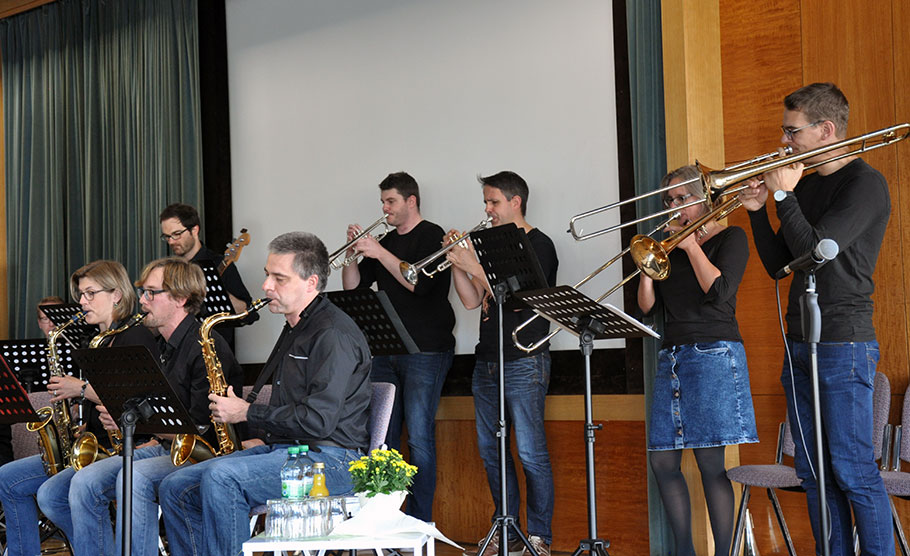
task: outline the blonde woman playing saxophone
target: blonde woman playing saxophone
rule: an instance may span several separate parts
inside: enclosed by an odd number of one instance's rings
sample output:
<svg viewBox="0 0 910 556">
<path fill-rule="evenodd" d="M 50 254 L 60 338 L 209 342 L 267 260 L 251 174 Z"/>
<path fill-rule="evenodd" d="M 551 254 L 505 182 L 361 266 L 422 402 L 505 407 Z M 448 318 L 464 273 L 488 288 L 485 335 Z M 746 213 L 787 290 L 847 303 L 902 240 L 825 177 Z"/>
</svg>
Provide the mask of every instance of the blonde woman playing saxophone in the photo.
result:
<svg viewBox="0 0 910 556">
<path fill-rule="evenodd" d="M 81 551 L 75 547 L 97 540 L 97 527 L 105 525 L 110 529 L 110 520 L 107 505 L 98 505 L 89 497 L 76 497 L 70 507 L 70 497 L 79 478 L 94 473 L 94 464 L 77 473 L 66 461 L 67 467 L 51 476 L 47 476 L 41 456 L 34 456 L 12 462 L 0 468 L 0 497 L 7 514 L 9 555 L 41 553 L 37 514 L 38 507 L 59 526 L 71 543 L 75 554 L 107 554 L 102 549 Z M 136 295 L 125 269 L 119 262 L 100 260 L 85 265 L 73 274 L 70 281 L 71 295 L 81 306 L 87 323 L 98 325 L 102 331 L 115 329 L 132 316 L 136 306 Z M 101 403 L 90 384 L 71 376 L 54 376 L 48 384 L 48 389 L 54 396 L 51 401 L 87 399 L 83 412 L 88 431 L 93 433 L 104 443 L 107 439 L 94 405 Z M 134 327 L 108 340 L 119 345 L 146 345 L 156 356 L 158 352 L 153 335 L 143 327 Z M 90 522 L 92 526 L 74 527 L 72 513 Z"/>
</svg>

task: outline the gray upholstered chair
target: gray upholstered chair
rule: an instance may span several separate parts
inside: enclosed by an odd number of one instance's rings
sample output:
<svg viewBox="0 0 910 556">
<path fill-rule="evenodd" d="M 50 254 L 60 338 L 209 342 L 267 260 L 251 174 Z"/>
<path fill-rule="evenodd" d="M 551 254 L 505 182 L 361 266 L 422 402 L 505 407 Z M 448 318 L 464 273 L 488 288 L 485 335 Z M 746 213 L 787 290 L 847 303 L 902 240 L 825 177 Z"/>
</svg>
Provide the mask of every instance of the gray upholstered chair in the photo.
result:
<svg viewBox="0 0 910 556">
<path fill-rule="evenodd" d="M 910 462 L 910 435 L 903 433 L 903 427 L 910 425 L 910 386 L 905 392 L 902 411 L 901 424 L 894 429 L 893 460 L 890 465 L 886 465 L 881 474 L 887 491 L 890 497 L 898 497 L 904 499 L 910 499 L 910 473 L 901 470 L 901 462 Z M 898 537 L 898 546 L 903 556 L 910 556 L 910 549 L 893 501 L 890 502 L 894 530 Z"/>
<path fill-rule="evenodd" d="M 784 454 L 793 458 L 795 448 L 788 419 L 780 424 L 775 459 L 774 463 L 769 465 L 744 465 L 729 469 L 727 473 L 728 478 L 743 485 L 742 494 L 736 522 L 731 554 L 738 554 L 746 521 L 746 513 L 752 487 L 765 488 L 770 499 L 790 556 L 795 556 L 795 550 L 775 490 L 802 491 L 801 484 L 793 467 L 782 463 Z"/>
</svg>

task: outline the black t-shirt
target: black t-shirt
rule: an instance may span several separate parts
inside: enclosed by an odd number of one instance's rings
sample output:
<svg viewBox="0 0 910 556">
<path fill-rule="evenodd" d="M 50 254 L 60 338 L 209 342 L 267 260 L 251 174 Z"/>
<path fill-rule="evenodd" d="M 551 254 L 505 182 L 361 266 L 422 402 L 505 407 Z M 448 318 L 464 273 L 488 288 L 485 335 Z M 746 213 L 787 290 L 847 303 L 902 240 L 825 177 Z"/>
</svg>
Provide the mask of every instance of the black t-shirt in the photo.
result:
<svg viewBox="0 0 910 556">
<path fill-rule="evenodd" d="M 413 292 L 409 291 L 375 259 L 364 258 L 358 266 L 361 278 L 357 288 L 368 288 L 376 281 L 379 290 L 386 292 L 393 306 L 421 352 L 443 352 L 454 348 L 455 340 L 452 332 L 455 324 L 454 312 L 448 299 L 451 277 L 450 268 L 431 277 L 421 274 Z M 391 231 L 379 242 L 383 247 L 404 262 L 415 263 L 439 250 L 445 233 L 441 227 L 424 219 L 405 235 L 399 235 L 396 229 Z"/>
<path fill-rule="evenodd" d="M 872 295 L 874 288 L 872 277 L 890 214 L 891 205 L 887 182 L 882 174 L 860 159 L 855 159 L 832 174 L 825 176 L 815 173 L 802 177 L 795 189 L 795 194 L 776 204 L 780 227 L 776 233 L 772 230 L 766 208 L 749 213 L 756 247 L 767 272 L 773 277 L 778 270 L 795 258 L 814 249 L 819 241 L 826 238 L 836 241 L 839 247 L 839 255 L 816 272 L 816 287 L 822 319 L 821 342 L 847 342 L 870 341 L 875 339 Z M 805 291 L 805 272 L 797 271 L 793 276 L 789 293 L 789 303 L 786 316 L 788 338 L 803 341 L 799 298 Z"/>
<path fill-rule="evenodd" d="M 720 270 L 721 274 L 707 292 L 703 292 L 687 254 L 681 248 L 669 252 L 670 274 L 665 281 L 655 281 L 656 307 L 663 307 L 665 314 L 665 328 L 662 346 L 667 347 L 701 342 L 724 341 L 742 341 L 735 314 L 737 290 L 745 271 L 749 254 L 747 237 L 743 229 L 734 225 L 723 229 L 705 242 L 701 247 L 710 262 Z"/>
<path fill-rule="evenodd" d="M 491 296 L 487 291 L 482 305 L 479 342 L 474 350 L 478 361 L 495 362 L 499 360 L 499 337 L 498 310 Z M 527 235 L 545 276 L 549 287 L 555 287 L 558 265 L 558 257 L 552 240 L 537 228 L 533 228 Z M 532 353 L 526 353 L 518 349 L 512 341 L 512 330 L 535 314 L 530 308 L 517 311 L 504 309 L 503 314 L 503 329 L 504 361 L 510 361 L 540 353 L 549 349 L 549 342 L 544 344 Z M 543 318 L 537 318 L 528 326 L 522 330 L 518 337 L 523 345 L 534 343 L 549 333 L 550 326 L 549 321 Z"/>
</svg>

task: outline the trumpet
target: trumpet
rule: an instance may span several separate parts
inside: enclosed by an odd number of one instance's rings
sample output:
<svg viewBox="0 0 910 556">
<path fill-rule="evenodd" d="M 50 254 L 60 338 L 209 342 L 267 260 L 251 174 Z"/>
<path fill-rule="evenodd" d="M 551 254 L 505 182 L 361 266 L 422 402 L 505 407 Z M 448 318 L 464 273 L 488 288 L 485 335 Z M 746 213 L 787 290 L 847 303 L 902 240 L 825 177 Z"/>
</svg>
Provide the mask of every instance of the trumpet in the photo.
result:
<svg viewBox="0 0 910 556">
<path fill-rule="evenodd" d="M 438 264 L 434 270 L 428 271 L 425 269 L 432 263 L 447 253 L 456 246 L 467 248 L 466 239 L 473 233 L 488 227 L 492 221 L 492 217 L 488 216 L 482 221 L 469 231 L 458 237 L 450 237 L 450 243 L 439 250 L 419 261 L 413 264 L 402 261 L 400 264 L 400 271 L 402 275 L 410 284 L 415 286 L 421 273 L 431 278 L 437 273 L 447 269 L 453 264 L 449 261 L 445 260 Z"/>
<path fill-rule="evenodd" d="M 378 235 L 373 237 L 378 241 L 384 238 L 391 228 L 387 221 L 388 215 L 384 214 L 368 227 L 359 233 L 341 247 L 329 255 L 329 260 L 332 267 L 337 270 L 356 262 L 361 256 L 360 252 L 356 252 L 349 257 L 343 258 L 345 252 L 361 239 L 372 232 L 373 230 L 381 225 L 385 229 Z"/>
<path fill-rule="evenodd" d="M 557 328 L 541 339 L 531 345 L 523 345 L 518 338 L 518 334 L 541 315 L 535 314 L 512 330 L 512 337 L 513 343 L 519 350 L 530 353 L 542 346 L 562 330 L 562 328 Z M 631 245 L 622 251 L 575 284 L 573 288 L 579 288 L 609 267 L 632 250 Z M 637 269 L 625 277 L 595 300 L 598 304 L 607 298 L 629 281 L 641 273 L 641 269 Z M 650 236 L 663 229 L 680 216 L 680 212 L 677 211 L 645 235 Z"/>
</svg>

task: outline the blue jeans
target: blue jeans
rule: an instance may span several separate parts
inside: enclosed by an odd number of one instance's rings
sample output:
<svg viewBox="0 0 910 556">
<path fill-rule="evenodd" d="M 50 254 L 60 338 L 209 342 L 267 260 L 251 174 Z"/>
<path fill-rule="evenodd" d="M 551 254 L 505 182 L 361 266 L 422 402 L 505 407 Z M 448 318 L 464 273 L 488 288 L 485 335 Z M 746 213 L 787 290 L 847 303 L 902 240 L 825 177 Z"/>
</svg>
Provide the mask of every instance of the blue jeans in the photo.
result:
<svg viewBox="0 0 910 556">
<path fill-rule="evenodd" d="M 70 541 L 74 556 L 112 556 L 119 553 L 120 545 L 115 539 L 111 522 L 110 505 L 121 485 L 122 456 L 115 456 L 97 461 L 75 473 L 67 469 L 66 481 L 68 493 L 59 488 L 50 488 L 62 474 L 58 473 L 38 490 L 38 503 L 44 514 L 66 533 Z M 160 447 L 156 446 L 134 450 L 134 462 L 155 455 Z M 116 513 L 119 526 L 120 514 Z"/>
<path fill-rule="evenodd" d="M 168 449 L 158 445 L 135 450 L 132 481 L 131 518 L 131 556 L 153 556 L 158 554 L 157 543 L 159 532 L 157 495 L 159 485 L 164 478 L 178 469 L 171 462 Z M 118 507 L 123 507 L 123 473 L 121 468 L 116 476 L 115 488 Z M 121 551 L 123 534 L 121 513 L 117 512 L 116 524 L 117 553 Z"/>
<path fill-rule="evenodd" d="M 407 426 L 410 463 L 417 466 L 418 472 L 414 479 L 408 499 L 406 513 L 416 518 L 428 522 L 432 521 L 432 511 L 436 482 L 435 418 L 444 381 L 453 361 L 453 351 L 446 352 L 374 357 L 371 372 L 371 381 L 393 383 L 396 387 L 395 402 L 386 440 L 390 448 L 400 449 L 403 421 Z"/>
<path fill-rule="evenodd" d="M 258 446 L 192 465 L 180 468 L 162 481 L 159 488 L 159 497 L 172 556 L 199 555 L 221 556 L 240 553 L 243 543 L 250 538 L 249 513 L 252 507 L 263 504 L 268 500 L 282 497 L 279 471 L 287 458 L 287 444 Z M 362 456 L 359 451 L 333 447 L 322 447 L 320 452 L 310 451 L 308 455 L 316 462 L 325 462 L 327 488 L 332 495 L 350 494 L 352 485 L 348 468 L 349 462 Z"/>
<path fill-rule="evenodd" d="M 874 374 L 879 357 L 878 342 L 873 341 L 852 343 L 819 343 L 818 348 L 820 410 L 824 431 L 826 487 L 827 504 L 831 515 L 830 555 L 853 555 L 851 509 L 855 518 L 862 554 L 867 555 L 893 555 L 895 551 L 893 539 L 889 500 L 874 459 L 872 439 Z M 819 541 L 818 488 L 813 471 L 817 459 L 815 451 L 815 434 L 808 343 L 788 341 L 794 375 L 792 384 L 786 358 L 781 379 L 787 396 L 787 405 L 796 446 L 795 463 L 798 476 L 807 492 L 809 516 L 816 541 L 816 552 L 820 554 Z M 794 408 L 794 384 L 796 404 Z"/>
<path fill-rule="evenodd" d="M 545 400 L 550 377 L 550 357 L 549 352 L 506 362 L 504 368 L 507 436 L 513 427 L 519 457 L 525 474 L 527 487 L 527 514 L 528 534 L 542 537 L 548 544 L 552 542 L 551 526 L 554 502 L 554 486 L 544 427 Z M 499 378 L 498 363 L 476 361 L 472 383 L 479 452 L 484 464 L 490 489 L 496 506 L 495 515 L 500 515 L 500 481 L 497 430 L 499 418 Z M 507 501 L 509 514 L 520 517 L 520 495 L 515 467 L 507 437 L 506 444 Z"/>
<path fill-rule="evenodd" d="M 35 455 L 8 463 L 0 467 L 0 498 L 5 514 L 7 533 L 7 545 L 9 556 L 35 556 L 40 554 L 40 534 L 38 528 L 38 506 L 35 497 L 40 487 L 49 481 L 40 456 Z M 64 476 L 73 474 L 70 468 L 56 475 L 62 477 L 52 484 L 48 494 L 53 490 L 60 496 L 65 497 L 69 482 Z M 71 531 L 63 531 L 69 537 Z"/>
</svg>

